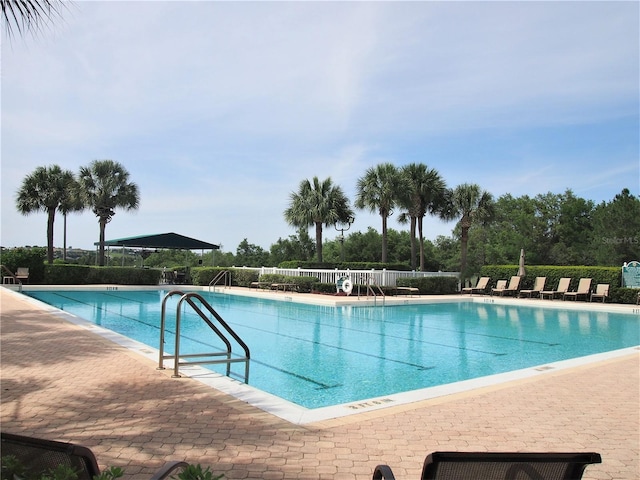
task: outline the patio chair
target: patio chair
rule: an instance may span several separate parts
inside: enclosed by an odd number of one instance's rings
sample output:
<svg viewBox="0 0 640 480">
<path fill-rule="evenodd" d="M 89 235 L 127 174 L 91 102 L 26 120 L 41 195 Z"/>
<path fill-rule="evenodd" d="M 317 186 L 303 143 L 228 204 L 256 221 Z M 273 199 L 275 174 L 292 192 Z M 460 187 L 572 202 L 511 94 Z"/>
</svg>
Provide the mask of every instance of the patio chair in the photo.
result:
<svg viewBox="0 0 640 480">
<path fill-rule="evenodd" d="M 585 469 L 590 464 L 601 463 L 601 456 L 596 453 L 478 453 L 452 452 L 435 452 L 428 455 L 423 466 L 421 480 L 468 480 L 472 479 L 493 480 L 577 480 L 581 479 Z M 374 469 L 373 480 L 395 480 L 392 470 L 386 465 L 379 465 Z"/>
<path fill-rule="evenodd" d="M 91 450 L 85 447 L 69 443 L 47 440 L 2 432 L 0 437 L 2 456 L 13 456 L 22 466 L 27 467 L 30 475 L 35 476 L 40 476 L 61 465 L 73 468 L 77 474 L 77 480 L 92 480 L 95 475 L 101 475 L 95 456 Z M 181 468 L 188 466 L 187 462 L 177 461 L 172 461 L 166 463 L 156 474 L 152 476 L 150 480 L 159 480 L 167 478 Z"/>
<path fill-rule="evenodd" d="M 603 304 L 605 301 L 607 297 L 608 299 L 610 286 L 609 284 L 597 284 L 595 292 L 591 293 L 590 300 L 592 303 L 595 297 L 596 299 L 601 298 Z"/>
<path fill-rule="evenodd" d="M 512 276 L 509 282 L 509 285 L 505 288 L 500 288 L 496 287 L 492 288 L 491 293 L 492 297 L 495 292 L 501 296 L 508 295 L 515 295 L 518 291 L 521 278 L 520 276 Z"/>
<path fill-rule="evenodd" d="M 544 290 L 540 292 L 540 298 L 543 299 L 546 295 L 552 300 L 557 296 L 562 295 L 569 290 L 571 279 L 570 277 L 564 277 L 559 280 L 557 290 Z"/>
<path fill-rule="evenodd" d="M 580 296 L 584 296 L 585 300 L 590 295 L 591 291 L 591 286 L 592 278 L 581 278 L 579 282 L 578 287 L 576 291 L 568 291 L 563 294 L 563 300 L 569 298 L 573 298 L 576 302 Z"/>
<path fill-rule="evenodd" d="M 29 268 L 25 267 L 18 267 L 15 276 L 20 282 L 27 281 L 28 281 L 29 275 Z"/>
<path fill-rule="evenodd" d="M 478 281 L 475 287 L 466 287 L 461 289 L 461 293 L 467 293 L 471 294 L 476 293 L 485 293 L 487 287 L 491 277 L 481 277 Z"/>
<path fill-rule="evenodd" d="M 524 289 L 519 291 L 520 297 L 528 296 L 527 297 L 532 299 L 534 295 L 538 297 L 544 289 L 546 281 L 546 277 L 536 277 L 533 288 L 531 289 Z"/>
</svg>

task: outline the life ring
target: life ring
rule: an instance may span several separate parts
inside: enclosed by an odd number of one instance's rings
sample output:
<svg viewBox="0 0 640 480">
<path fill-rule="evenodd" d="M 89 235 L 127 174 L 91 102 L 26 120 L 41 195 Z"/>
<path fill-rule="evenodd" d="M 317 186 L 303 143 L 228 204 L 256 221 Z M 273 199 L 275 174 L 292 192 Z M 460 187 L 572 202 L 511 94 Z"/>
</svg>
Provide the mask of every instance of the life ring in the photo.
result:
<svg viewBox="0 0 640 480">
<path fill-rule="evenodd" d="M 348 295 L 350 295 L 352 291 L 353 287 L 352 283 L 350 279 L 347 279 L 343 280 L 341 287 L 344 292 Z"/>
</svg>

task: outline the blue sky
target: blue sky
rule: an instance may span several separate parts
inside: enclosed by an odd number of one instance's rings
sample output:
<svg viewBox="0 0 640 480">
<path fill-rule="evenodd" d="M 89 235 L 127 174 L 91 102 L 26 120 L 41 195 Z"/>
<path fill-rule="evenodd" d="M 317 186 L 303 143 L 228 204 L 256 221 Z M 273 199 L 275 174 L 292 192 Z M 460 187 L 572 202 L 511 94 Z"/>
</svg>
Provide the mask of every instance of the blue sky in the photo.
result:
<svg viewBox="0 0 640 480">
<path fill-rule="evenodd" d="M 635 196 L 640 192 L 639 117 L 639 2 L 76 2 L 59 22 L 35 35 L 2 42 L 1 246 L 46 245 L 46 214 L 22 216 L 15 211 L 15 195 L 23 178 L 39 166 L 57 164 L 74 172 L 98 158 L 122 162 L 140 188 L 141 204 L 137 212 L 118 211 L 106 231 L 107 239 L 172 231 L 221 245 L 232 253 L 243 239 L 267 249 L 279 239 L 296 233 L 282 218 L 291 194 L 304 178 L 331 177 L 354 202 L 357 179 L 376 164 L 421 162 L 439 171 L 450 187 L 474 182 L 493 194 L 531 195 L 572 189 L 576 195 L 598 202 L 610 200 L 626 186 Z M 92 249 L 99 232 L 96 217 L 88 211 L 68 216 L 68 246 Z M 381 229 L 380 216 L 358 210 L 352 230 Z M 454 224 L 430 218 L 424 225 L 427 239 L 450 234 Z M 62 247 L 62 216 L 56 217 L 55 244 Z M 325 238 L 335 238 L 337 231 L 325 227 Z M 404 229 L 391 217 L 390 228 Z"/>
</svg>

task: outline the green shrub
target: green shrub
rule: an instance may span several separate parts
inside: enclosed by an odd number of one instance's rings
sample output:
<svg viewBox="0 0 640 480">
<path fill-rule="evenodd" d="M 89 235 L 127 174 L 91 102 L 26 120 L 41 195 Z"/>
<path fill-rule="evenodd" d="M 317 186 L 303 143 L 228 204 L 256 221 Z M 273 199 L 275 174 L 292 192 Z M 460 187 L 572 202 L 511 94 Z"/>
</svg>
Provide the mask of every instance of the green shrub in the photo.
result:
<svg viewBox="0 0 640 480">
<path fill-rule="evenodd" d="M 0 249 L 0 263 L 9 269 L 14 274 L 19 267 L 24 267 L 29 268 L 29 276 L 28 283 L 42 283 L 44 279 L 45 262 L 46 258 L 46 249 L 42 247 L 35 247 L 29 248 L 19 247 L 21 248 L 4 249 Z M 7 272 L 2 272 L 3 276 Z"/>
<path fill-rule="evenodd" d="M 336 292 L 336 287 L 335 283 L 324 283 L 318 282 L 313 285 L 313 290 L 311 290 L 315 293 L 328 294 L 335 294 Z"/>
<path fill-rule="evenodd" d="M 292 283 L 287 281 L 287 278 L 291 278 L 293 277 L 288 277 L 282 274 L 262 274 L 261 276 L 260 274 L 258 281 L 263 282 L 265 282 L 270 284 L 275 283 Z"/>
<path fill-rule="evenodd" d="M 317 277 L 303 276 L 296 276 L 292 277 L 287 277 L 288 279 L 286 283 L 294 283 L 297 287 L 298 292 L 303 293 L 309 293 L 313 291 L 315 287 L 315 285 L 319 283 L 319 279 Z"/>
<path fill-rule="evenodd" d="M 300 293 L 308 293 L 316 290 L 315 286 L 319 283 L 319 279 L 315 277 L 305 276 L 289 276 L 281 274 L 261 274 L 258 281 L 267 283 L 261 288 L 269 288 L 269 284 L 278 283 L 287 283 L 296 285 L 297 289 Z"/>
<path fill-rule="evenodd" d="M 610 300 L 612 303 L 629 304 L 636 304 L 640 290 L 631 288 L 617 288 L 610 291 Z"/>
<path fill-rule="evenodd" d="M 397 286 L 418 288 L 420 294 L 440 295 L 458 293 L 458 278 L 454 277 L 443 277 L 426 277 L 404 278 L 399 278 L 397 281 Z"/>
<path fill-rule="evenodd" d="M 257 281 L 259 276 L 259 272 L 255 270 L 245 269 L 231 269 L 232 274 L 233 284 L 238 286 L 245 287 L 250 287 L 251 283 Z"/>
<path fill-rule="evenodd" d="M 100 284 L 141 285 L 158 285 L 161 277 L 161 271 L 154 269 L 148 269 L 128 267 L 105 267 L 67 264 L 45 264 L 44 281 L 46 284 L 57 285 L 77 285 Z"/>
</svg>

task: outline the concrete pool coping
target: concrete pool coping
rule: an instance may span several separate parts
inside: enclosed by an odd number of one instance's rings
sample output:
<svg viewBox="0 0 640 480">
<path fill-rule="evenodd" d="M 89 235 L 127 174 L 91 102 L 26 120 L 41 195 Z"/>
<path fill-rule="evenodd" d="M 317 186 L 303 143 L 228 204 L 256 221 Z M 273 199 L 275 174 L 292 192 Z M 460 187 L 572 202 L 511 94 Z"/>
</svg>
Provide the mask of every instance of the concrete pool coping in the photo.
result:
<svg viewBox="0 0 640 480">
<path fill-rule="evenodd" d="M 211 371 L 198 365 L 180 367 L 180 374 L 220 391 L 289 422 L 298 425 L 320 422 L 438 398 L 495 386 L 508 382 L 519 381 L 597 362 L 620 358 L 640 351 L 640 345 L 618 350 L 535 366 L 508 372 L 437 386 L 366 399 L 359 401 L 312 409 L 303 407 L 229 377 Z M 387 297 L 384 306 L 461 302 L 467 302 L 511 306 L 529 306 L 568 310 L 610 312 L 637 315 L 640 323 L 640 307 L 630 305 L 604 304 L 600 303 L 468 295 L 435 295 Z M 380 299 L 363 299 L 341 296 L 262 291 L 239 287 L 218 288 L 217 293 L 327 306 L 364 306 L 381 305 Z M 34 298 L 21 296 L 45 310 L 150 360 L 158 363 L 158 350 L 44 303 Z M 68 289 L 90 291 L 163 290 L 208 291 L 208 287 L 164 285 L 156 287 L 146 287 L 111 285 L 65 286 L 35 285 L 22 287 L 26 291 L 52 291 Z M 173 371 L 173 362 L 164 362 L 166 371 Z"/>
</svg>

